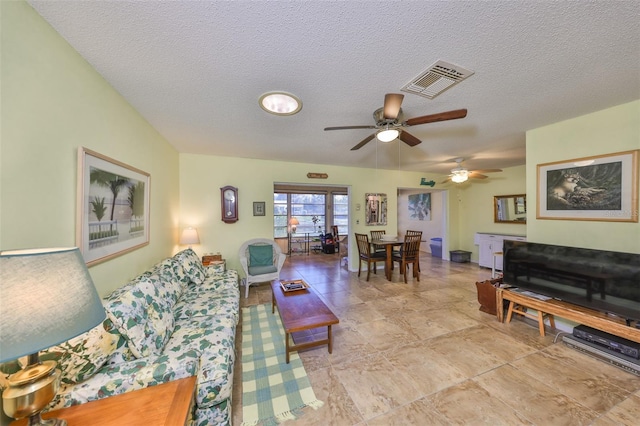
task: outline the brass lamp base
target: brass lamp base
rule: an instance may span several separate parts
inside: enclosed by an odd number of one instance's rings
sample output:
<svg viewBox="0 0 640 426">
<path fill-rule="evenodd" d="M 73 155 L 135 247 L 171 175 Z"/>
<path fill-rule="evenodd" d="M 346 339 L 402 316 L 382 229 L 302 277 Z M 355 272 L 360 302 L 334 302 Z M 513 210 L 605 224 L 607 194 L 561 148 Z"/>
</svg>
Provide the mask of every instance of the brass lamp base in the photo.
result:
<svg viewBox="0 0 640 426">
<path fill-rule="evenodd" d="M 53 399 L 58 391 L 61 374 L 56 368 L 56 361 L 48 361 L 40 362 L 36 354 L 30 357 L 29 365 L 23 369 L 11 375 L 8 379 L 9 385 L 2 394 L 4 411 L 10 417 L 17 419 L 28 417 L 28 426 L 67 426 L 66 421 L 59 419 L 42 419 L 40 413 Z"/>
<path fill-rule="evenodd" d="M 67 426 L 67 422 L 65 420 L 61 419 L 54 418 L 50 419 L 42 419 L 40 413 L 38 413 L 28 418 L 28 426 Z"/>
</svg>

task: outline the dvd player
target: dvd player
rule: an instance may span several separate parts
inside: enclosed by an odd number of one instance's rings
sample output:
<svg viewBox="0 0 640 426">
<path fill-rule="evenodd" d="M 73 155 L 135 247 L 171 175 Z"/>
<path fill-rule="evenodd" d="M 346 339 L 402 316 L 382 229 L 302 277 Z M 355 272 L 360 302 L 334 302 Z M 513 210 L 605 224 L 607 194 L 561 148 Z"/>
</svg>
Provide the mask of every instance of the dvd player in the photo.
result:
<svg viewBox="0 0 640 426">
<path fill-rule="evenodd" d="M 635 359 L 640 359 L 640 344 L 593 328 L 583 325 L 578 325 L 573 330 L 573 336 L 580 339 L 602 346 L 610 350 L 617 352 Z"/>
<path fill-rule="evenodd" d="M 614 366 L 622 369 L 637 376 L 640 376 L 640 361 L 636 359 L 626 356 L 618 352 L 610 350 L 603 346 L 581 339 L 579 339 L 572 335 L 567 334 L 562 337 L 563 342 L 569 347 L 589 355 L 595 358 L 608 363 Z"/>
</svg>

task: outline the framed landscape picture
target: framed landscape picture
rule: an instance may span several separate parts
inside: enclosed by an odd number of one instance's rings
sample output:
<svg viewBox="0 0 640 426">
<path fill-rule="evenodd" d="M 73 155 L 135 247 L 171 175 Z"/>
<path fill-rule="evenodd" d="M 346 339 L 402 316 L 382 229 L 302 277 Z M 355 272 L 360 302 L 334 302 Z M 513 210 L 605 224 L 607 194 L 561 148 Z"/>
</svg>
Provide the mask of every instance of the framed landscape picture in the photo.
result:
<svg viewBox="0 0 640 426">
<path fill-rule="evenodd" d="M 638 222 L 638 150 L 629 151 L 543 164 L 537 165 L 537 219 L 544 219 L 605 221 Z"/>
<path fill-rule="evenodd" d="M 149 210 L 150 174 L 118 161 L 82 147 L 78 150 L 78 179 L 76 244 L 80 249 L 88 266 L 99 263 L 149 244 Z"/>
</svg>

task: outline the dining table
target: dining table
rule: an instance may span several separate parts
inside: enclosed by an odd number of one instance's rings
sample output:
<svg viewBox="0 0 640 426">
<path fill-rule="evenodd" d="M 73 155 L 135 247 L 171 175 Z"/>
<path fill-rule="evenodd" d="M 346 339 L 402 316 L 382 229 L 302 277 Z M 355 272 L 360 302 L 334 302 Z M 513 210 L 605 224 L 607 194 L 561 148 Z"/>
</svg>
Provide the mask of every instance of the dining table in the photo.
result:
<svg viewBox="0 0 640 426">
<path fill-rule="evenodd" d="M 371 244 L 375 247 L 384 247 L 386 255 L 385 260 L 385 274 L 386 278 L 390 281 L 392 280 L 392 271 L 393 251 L 393 247 L 403 246 L 404 242 L 404 237 L 400 238 L 396 237 L 395 239 L 375 239 L 371 240 Z"/>
</svg>

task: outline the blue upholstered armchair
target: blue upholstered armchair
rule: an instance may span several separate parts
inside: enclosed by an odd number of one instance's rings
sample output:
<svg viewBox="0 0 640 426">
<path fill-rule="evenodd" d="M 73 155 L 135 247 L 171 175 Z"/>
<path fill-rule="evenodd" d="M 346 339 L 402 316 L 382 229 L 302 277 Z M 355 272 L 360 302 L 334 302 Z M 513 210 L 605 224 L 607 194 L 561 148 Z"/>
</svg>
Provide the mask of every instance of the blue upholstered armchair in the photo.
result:
<svg viewBox="0 0 640 426">
<path fill-rule="evenodd" d="M 279 279 L 279 275 L 284 263 L 286 256 L 275 241 L 269 239 L 260 238 L 247 241 L 240 247 L 238 254 L 242 268 L 246 277 L 244 281 L 246 289 L 244 298 L 248 298 L 249 286 L 254 283 L 267 282 L 275 279 Z"/>
</svg>

